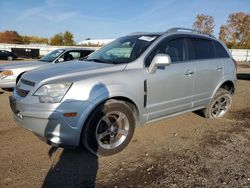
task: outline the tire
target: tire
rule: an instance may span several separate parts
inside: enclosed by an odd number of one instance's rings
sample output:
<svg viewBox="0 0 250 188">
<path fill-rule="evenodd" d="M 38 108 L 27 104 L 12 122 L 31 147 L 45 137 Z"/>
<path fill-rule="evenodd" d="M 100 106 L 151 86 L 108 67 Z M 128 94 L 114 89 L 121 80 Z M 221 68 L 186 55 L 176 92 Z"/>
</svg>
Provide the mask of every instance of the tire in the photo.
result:
<svg viewBox="0 0 250 188">
<path fill-rule="evenodd" d="M 14 59 L 12 56 L 8 56 L 7 58 L 10 62 L 11 61 Z"/>
<path fill-rule="evenodd" d="M 232 95 L 228 90 L 221 88 L 216 92 L 216 94 L 215 95 L 210 102 L 207 108 L 203 109 L 202 112 L 203 116 L 207 118 L 213 119 L 215 118 L 219 118 L 223 117 L 230 108 L 232 103 Z"/>
<path fill-rule="evenodd" d="M 115 154 L 123 150 L 129 143 L 134 133 L 135 125 L 135 118 L 133 113 L 131 109 L 125 102 L 114 100 L 109 100 L 95 109 L 88 119 L 86 124 L 83 129 L 82 142 L 87 149 L 96 155 L 106 156 Z"/>
<path fill-rule="evenodd" d="M 2 88 L 2 90 L 9 92 L 13 92 L 15 90 L 12 88 Z"/>
</svg>

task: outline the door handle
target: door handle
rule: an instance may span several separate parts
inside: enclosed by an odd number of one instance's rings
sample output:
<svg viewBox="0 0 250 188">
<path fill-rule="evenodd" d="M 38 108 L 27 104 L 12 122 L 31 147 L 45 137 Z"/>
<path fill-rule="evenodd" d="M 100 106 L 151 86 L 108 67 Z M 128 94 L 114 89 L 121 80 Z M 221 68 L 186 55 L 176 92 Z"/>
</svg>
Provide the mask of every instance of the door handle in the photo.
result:
<svg viewBox="0 0 250 188">
<path fill-rule="evenodd" d="M 185 74 L 185 75 L 190 76 L 194 74 L 194 72 L 190 70 L 187 70 Z"/>
<path fill-rule="evenodd" d="M 218 71 L 222 71 L 223 68 L 220 66 L 218 66 L 216 70 Z"/>
</svg>

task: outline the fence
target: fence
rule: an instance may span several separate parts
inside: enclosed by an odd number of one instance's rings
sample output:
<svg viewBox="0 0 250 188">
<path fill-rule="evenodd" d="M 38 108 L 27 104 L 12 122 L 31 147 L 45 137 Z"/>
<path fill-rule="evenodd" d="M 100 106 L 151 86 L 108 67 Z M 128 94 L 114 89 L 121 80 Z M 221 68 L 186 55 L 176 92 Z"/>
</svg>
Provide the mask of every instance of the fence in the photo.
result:
<svg viewBox="0 0 250 188">
<path fill-rule="evenodd" d="M 68 47 L 77 48 L 83 48 L 79 46 L 58 46 L 40 45 L 28 45 L 14 44 L 10 44 L 0 43 L 0 50 L 6 50 L 11 51 L 11 48 L 20 48 L 35 49 L 39 49 L 40 51 L 40 56 L 46 55 L 48 53 L 53 50 L 61 48 L 70 48 Z M 237 61 L 246 61 L 250 62 L 250 49 L 230 49 L 230 51 L 232 54 L 233 58 Z M 100 47 L 86 47 L 85 48 L 97 49 Z"/>
<path fill-rule="evenodd" d="M 4 50 L 11 51 L 11 48 L 22 48 L 27 49 L 25 48 L 30 49 L 39 49 L 39 55 L 42 56 L 43 56 L 56 49 L 63 48 L 83 48 L 82 46 L 57 46 L 41 45 L 30 45 L 14 44 L 10 44 L 0 43 L 0 50 Z M 84 47 L 84 48 L 97 49 L 100 47 Z"/>
<path fill-rule="evenodd" d="M 246 61 L 250 62 L 250 49 L 230 49 L 230 51 L 233 57 L 236 61 Z"/>
</svg>

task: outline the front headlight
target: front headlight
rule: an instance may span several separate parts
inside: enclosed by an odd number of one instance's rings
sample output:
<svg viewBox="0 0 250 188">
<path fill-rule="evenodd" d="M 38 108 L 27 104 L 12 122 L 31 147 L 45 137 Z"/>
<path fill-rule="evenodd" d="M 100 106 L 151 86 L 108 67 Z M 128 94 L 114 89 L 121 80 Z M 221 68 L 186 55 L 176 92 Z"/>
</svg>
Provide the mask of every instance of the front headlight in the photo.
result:
<svg viewBox="0 0 250 188">
<path fill-rule="evenodd" d="M 34 94 L 34 96 L 38 96 L 41 103 L 59 103 L 65 95 L 69 89 L 71 87 L 72 83 L 54 83 L 50 84 L 46 84 L 40 87 Z"/>
<path fill-rule="evenodd" d="M 12 76 L 13 74 L 13 72 L 9 70 L 4 70 L 6 71 L 0 72 L 0 80 L 1 80 L 7 77 L 8 76 Z"/>
</svg>

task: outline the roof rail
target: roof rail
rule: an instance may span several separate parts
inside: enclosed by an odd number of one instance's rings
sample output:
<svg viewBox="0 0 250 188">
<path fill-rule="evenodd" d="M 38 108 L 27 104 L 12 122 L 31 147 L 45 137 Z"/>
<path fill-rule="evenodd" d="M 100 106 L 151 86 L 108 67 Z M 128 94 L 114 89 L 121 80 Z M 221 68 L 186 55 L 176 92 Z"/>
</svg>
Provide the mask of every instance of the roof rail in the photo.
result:
<svg viewBox="0 0 250 188">
<path fill-rule="evenodd" d="M 134 32 L 129 34 L 128 35 L 128 36 L 133 35 L 148 34 L 148 32 Z"/>
<path fill-rule="evenodd" d="M 216 37 L 212 35 L 205 32 L 193 29 L 186 28 L 176 27 L 174 28 L 172 28 L 166 31 L 166 33 L 176 32 L 181 31 L 185 31 L 193 33 L 207 35 L 214 38 Z"/>
</svg>

